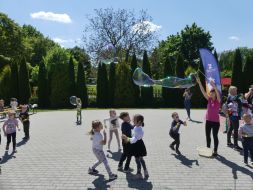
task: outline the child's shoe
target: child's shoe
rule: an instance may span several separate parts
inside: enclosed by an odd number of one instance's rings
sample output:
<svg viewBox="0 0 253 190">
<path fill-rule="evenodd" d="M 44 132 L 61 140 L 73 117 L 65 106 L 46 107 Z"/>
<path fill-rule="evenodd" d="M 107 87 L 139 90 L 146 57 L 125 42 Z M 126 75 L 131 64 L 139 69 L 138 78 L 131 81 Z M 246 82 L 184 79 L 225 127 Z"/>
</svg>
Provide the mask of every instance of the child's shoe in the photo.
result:
<svg viewBox="0 0 253 190">
<path fill-rule="evenodd" d="M 136 179 L 142 179 L 143 178 L 141 173 L 137 173 L 135 176 Z"/>
<path fill-rule="evenodd" d="M 88 174 L 95 175 L 99 173 L 96 169 L 89 168 L 88 173 Z"/>
<path fill-rule="evenodd" d="M 122 166 L 118 166 L 118 171 L 123 171 L 123 167 Z"/>
<path fill-rule="evenodd" d="M 177 148 L 176 153 L 179 155 L 181 155 L 181 153 Z"/>
<path fill-rule="evenodd" d="M 149 178 L 149 174 L 147 170 L 144 170 L 144 176 L 146 180 Z"/>
<path fill-rule="evenodd" d="M 6 151 L 10 150 L 9 149 L 9 145 L 6 145 Z"/>
<path fill-rule="evenodd" d="M 124 171 L 125 173 L 129 173 L 135 171 L 131 168 L 126 169 L 125 167 Z"/>
<path fill-rule="evenodd" d="M 213 157 L 217 157 L 218 155 L 218 154 L 215 150 L 212 155 Z"/>
<path fill-rule="evenodd" d="M 116 174 L 112 174 L 109 176 L 109 180 L 113 180 L 117 179 L 117 175 Z"/>
<path fill-rule="evenodd" d="M 245 166 L 248 166 L 248 161 L 244 161 Z"/>
</svg>

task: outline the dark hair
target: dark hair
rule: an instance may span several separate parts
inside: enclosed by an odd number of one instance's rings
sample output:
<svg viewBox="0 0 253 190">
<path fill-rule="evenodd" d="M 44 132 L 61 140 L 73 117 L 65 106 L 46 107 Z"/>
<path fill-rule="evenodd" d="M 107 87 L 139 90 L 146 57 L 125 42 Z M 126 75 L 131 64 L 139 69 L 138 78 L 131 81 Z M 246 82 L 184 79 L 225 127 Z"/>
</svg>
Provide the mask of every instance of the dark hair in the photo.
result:
<svg viewBox="0 0 253 190">
<path fill-rule="evenodd" d="M 119 118 L 123 120 L 125 117 L 129 116 L 129 113 L 127 112 L 121 112 Z"/>
<path fill-rule="evenodd" d="M 142 127 L 144 127 L 144 117 L 142 115 L 138 114 L 136 115 L 135 116 L 137 124 L 139 122 L 143 123 L 142 124 Z"/>
<path fill-rule="evenodd" d="M 173 112 L 171 116 L 172 116 L 172 119 L 175 115 L 179 115 L 178 114 L 177 112 Z"/>
</svg>

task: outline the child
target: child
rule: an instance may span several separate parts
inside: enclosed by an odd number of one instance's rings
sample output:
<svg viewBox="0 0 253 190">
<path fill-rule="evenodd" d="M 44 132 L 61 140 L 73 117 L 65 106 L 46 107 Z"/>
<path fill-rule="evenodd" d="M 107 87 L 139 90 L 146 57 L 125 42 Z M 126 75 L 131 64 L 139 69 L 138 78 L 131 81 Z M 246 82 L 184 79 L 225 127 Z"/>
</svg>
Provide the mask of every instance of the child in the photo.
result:
<svg viewBox="0 0 253 190">
<path fill-rule="evenodd" d="M 92 139 L 93 143 L 92 147 L 94 155 L 95 155 L 98 160 L 88 171 L 89 174 L 98 174 L 98 172 L 95 168 L 103 162 L 107 171 L 109 175 L 109 180 L 112 180 L 117 179 L 117 175 L 113 174 L 108 164 L 108 161 L 104 153 L 103 149 L 103 145 L 105 145 L 107 140 L 106 139 L 106 134 L 105 129 L 103 132 L 104 136 L 104 140 L 102 135 L 100 132 L 103 128 L 103 126 L 101 122 L 97 120 L 96 120 L 92 122 L 92 128 L 89 134 L 92 135 Z"/>
<path fill-rule="evenodd" d="M 141 170 L 141 166 L 143 167 L 145 179 L 148 179 L 149 177 L 148 171 L 146 167 L 145 161 L 144 161 L 143 157 L 147 155 L 147 153 L 145 145 L 142 139 L 144 135 L 143 129 L 142 128 L 144 125 L 144 118 L 143 116 L 138 114 L 139 115 L 135 115 L 134 120 L 135 128 L 134 126 L 132 138 L 130 138 L 125 135 L 122 136 L 123 140 L 124 140 L 127 142 L 132 144 L 132 153 L 135 157 L 137 166 L 137 172 L 136 177 L 138 178 L 142 178 Z"/>
<path fill-rule="evenodd" d="M 10 106 L 12 110 L 16 111 L 18 106 L 18 103 L 16 98 L 11 98 L 10 102 Z"/>
<path fill-rule="evenodd" d="M 106 124 L 106 121 L 109 121 L 110 125 L 109 130 L 109 135 L 110 135 L 108 143 L 108 152 L 112 151 L 110 149 L 110 147 L 111 143 L 113 134 L 114 133 L 116 137 L 118 145 L 118 149 L 119 153 L 121 149 L 120 145 L 119 132 L 118 133 L 119 123 L 118 118 L 115 110 L 111 110 L 109 111 L 110 117 L 111 118 L 105 119 L 104 120 L 104 124 Z"/>
<path fill-rule="evenodd" d="M 179 118 L 179 117 L 178 113 L 174 112 L 173 114 L 172 112 L 173 123 L 172 121 L 170 132 L 169 131 L 170 136 L 175 140 L 170 144 L 170 148 L 173 150 L 175 150 L 174 146 L 176 145 L 176 152 L 177 154 L 181 154 L 179 150 L 180 141 L 180 137 L 179 130 L 182 123 L 185 127 L 187 125 L 186 122 L 181 121 Z"/>
<path fill-rule="evenodd" d="M 132 154 L 131 147 L 132 147 L 131 144 L 127 143 L 126 144 L 122 138 L 122 140 L 123 152 L 120 159 L 118 166 L 118 170 L 121 171 L 123 170 L 123 163 L 126 159 L 126 161 L 124 169 L 125 172 L 130 172 L 132 171 L 129 166 L 131 161 Z M 134 127 L 130 124 L 130 120 L 129 113 L 127 112 L 122 112 L 120 115 L 120 119 L 124 120 L 123 121 L 122 126 L 121 124 L 122 135 L 124 135 L 130 138 L 132 137 L 131 132 L 131 131 L 133 128 Z"/>
<path fill-rule="evenodd" d="M 82 102 L 80 98 L 77 98 L 76 101 L 77 106 L 76 104 L 77 108 L 77 119 L 76 123 L 77 125 L 81 125 L 82 121 L 82 113 L 81 115 L 82 109 Z"/>
<path fill-rule="evenodd" d="M 244 162 L 247 166 L 248 164 L 248 152 L 250 152 L 251 162 L 252 165 L 253 163 L 253 124 L 251 123 L 252 119 L 252 116 L 249 114 L 245 114 L 243 115 L 243 119 L 245 123 L 245 124 L 239 128 L 239 136 L 242 137 L 242 141 L 244 154 Z"/>
<path fill-rule="evenodd" d="M 25 136 L 23 139 L 25 140 L 29 140 L 30 136 L 29 135 L 30 122 L 29 119 L 28 108 L 27 110 L 28 106 L 26 105 L 21 105 L 21 113 L 19 114 L 19 118 L 23 125 L 23 128 Z"/>
<path fill-rule="evenodd" d="M 15 119 L 15 111 L 13 111 L 13 110 L 8 112 L 8 117 L 9 117 L 7 121 L 5 121 L 4 125 L 3 123 L 3 127 L 4 135 L 7 136 L 7 140 L 6 151 L 10 150 L 9 149 L 9 145 L 11 141 L 12 138 L 13 148 L 13 152 L 17 153 L 16 148 L 16 129 L 17 127 L 20 132 L 20 129 L 18 125 L 18 121 L 19 120 Z"/>
</svg>

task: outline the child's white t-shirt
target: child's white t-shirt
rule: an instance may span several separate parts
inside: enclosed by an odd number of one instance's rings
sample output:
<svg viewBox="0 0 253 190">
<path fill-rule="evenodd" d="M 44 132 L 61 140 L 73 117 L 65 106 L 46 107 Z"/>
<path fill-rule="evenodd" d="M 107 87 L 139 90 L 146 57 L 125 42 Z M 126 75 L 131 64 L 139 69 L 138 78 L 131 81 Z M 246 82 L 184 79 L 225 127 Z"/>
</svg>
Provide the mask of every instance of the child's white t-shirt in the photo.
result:
<svg viewBox="0 0 253 190">
<path fill-rule="evenodd" d="M 144 131 L 143 131 L 142 127 L 136 127 L 136 125 L 132 131 L 132 138 L 130 138 L 130 143 L 133 144 L 137 142 L 138 140 L 142 139 L 144 135 Z"/>
<path fill-rule="evenodd" d="M 99 132 L 95 132 L 92 138 L 93 138 L 93 143 L 92 148 L 94 149 L 103 150 L 103 144 L 102 146 L 101 142 L 103 139 L 103 137 L 101 133 Z"/>
</svg>

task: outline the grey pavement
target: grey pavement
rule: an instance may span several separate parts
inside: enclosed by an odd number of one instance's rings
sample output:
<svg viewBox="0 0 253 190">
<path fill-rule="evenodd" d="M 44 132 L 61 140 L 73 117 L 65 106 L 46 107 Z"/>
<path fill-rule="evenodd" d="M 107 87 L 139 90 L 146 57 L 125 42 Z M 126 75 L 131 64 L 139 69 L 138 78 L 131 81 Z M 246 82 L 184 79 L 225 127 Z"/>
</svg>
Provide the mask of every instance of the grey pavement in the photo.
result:
<svg viewBox="0 0 253 190">
<path fill-rule="evenodd" d="M 108 189 L 114 190 L 133 189 L 153 190 L 182 189 L 209 190 L 213 189 L 218 190 L 232 189 L 245 190 L 253 190 L 253 169 L 243 165 L 243 156 L 238 152 L 226 147 L 226 136 L 220 131 L 219 157 L 215 159 L 200 157 L 195 149 L 199 146 L 205 146 L 205 140 L 204 123 L 199 123 L 188 122 L 188 127 L 181 127 L 181 143 L 180 148 L 182 155 L 177 155 L 168 147 L 172 140 L 168 134 L 169 128 L 171 121 L 171 114 L 173 110 L 137 109 L 123 111 L 129 111 L 130 115 L 137 113 L 143 114 L 145 118 L 144 139 L 147 149 L 148 155 L 145 159 L 150 175 L 148 180 L 137 180 L 133 177 L 136 171 L 136 164 L 133 158 L 130 166 L 135 169 L 132 174 L 127 174 L 117 171 L 117 166 L 120 155 L 117 151 L 117 145 L 115 137 L 113 138 L 112 147 L 113 154 L 108 155 L 109 163 L 113 171 L 118 174 L 118 179 L 112 182 L 108 181 L 108 177 L 103 165 L 98 166 L 99 174 L 96 176 L 88 175 L 87 170 L 96 160 L 92 153 L 90 137 L 86 134 L 91 128 L 91 121 L 95 119 L 100 119 L 101 121 L 108 116 L 108 110 L 83 110 L 84 121 L 81 126 L 75 126 L 75 111 L 65 111 L 43 112 L 31 116 L 31 139 L 26 143 L 22 141 L 23 134 L 22 130 L 17 134 L 18 152 L 11 156 L 12 148 L 7 155 L 4 149 L 6 140 L 2 133 L 2 143 L 0 146 L 0 155 L 3 155 L 3 160 L 1 164 L 2 173 L 0 176 L 0 190 L 23 189 L 21 190 L 51 189 L 70 190 L 85 189 L 99 189 L 103 190 Z M 199 121 L 204 121 L 205 110 L 192 110 L 192 119 Z M 184 110 L 177 110 L 182 119 L 186 119 L 186 114 Z M 106 152 L 107 145 L 103 148 Z M 119 115 L 121 110 L 117 110 Z"/>
</svg>

